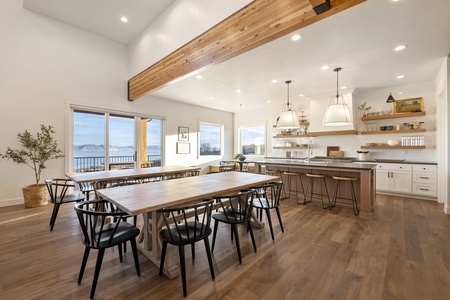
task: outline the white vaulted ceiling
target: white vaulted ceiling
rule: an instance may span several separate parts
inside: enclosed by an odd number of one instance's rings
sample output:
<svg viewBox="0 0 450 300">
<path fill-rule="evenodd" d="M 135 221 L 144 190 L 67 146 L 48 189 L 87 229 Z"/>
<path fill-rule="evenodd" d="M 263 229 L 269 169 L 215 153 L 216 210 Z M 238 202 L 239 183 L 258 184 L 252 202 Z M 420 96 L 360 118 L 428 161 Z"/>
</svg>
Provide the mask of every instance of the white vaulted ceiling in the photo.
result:
<svg viewBox="0 0 450 300">
<path fill-rule="evenodd" d="M 298 41 L 292 42 L 289 35 L 201 72 L 202 80 L 193 76 L 162 88 L 150 94 L 164 98 L 232 112 L 254 109 L 268 105 L 267 101 L 280 104 L 286 101 L 286 80 L 291 80 L 291 100 L 294 104 L 303 100 L 298 95 L 312 96 L 325 92 L 335 92 L 336 86 L 335 67 L 341 67 L 340 84 L 352 89 L 373 89 L 434 80 L 436 75 L 446 56 L 450 54 L 450 0 L 401 0 L 395 2 L 391 0 L 369 0 L 365 2 L 298 31 L 303 37 Z M 121 43 L 128 44 L 144 30 L 162 12 L 175 1 L 159 0 L 122 1 L 118 0 L 77 1 L 65 0 L 24 0 L 24 7 L 52 18 L 60 20 Z M 117 21 L 124 10 L 133 20 L 133 28 L 122 29 Z M 398 44 L 406 44 L 408 48 L 399 52 L 392 51 Z M 329 70 L 320 70 L 323 65 L 329 65 Z M 397 75 L 405 75 L 403 79 L 397 79 Z M 277 78 L 278 84 L 270 83 Z"/>
</svg>

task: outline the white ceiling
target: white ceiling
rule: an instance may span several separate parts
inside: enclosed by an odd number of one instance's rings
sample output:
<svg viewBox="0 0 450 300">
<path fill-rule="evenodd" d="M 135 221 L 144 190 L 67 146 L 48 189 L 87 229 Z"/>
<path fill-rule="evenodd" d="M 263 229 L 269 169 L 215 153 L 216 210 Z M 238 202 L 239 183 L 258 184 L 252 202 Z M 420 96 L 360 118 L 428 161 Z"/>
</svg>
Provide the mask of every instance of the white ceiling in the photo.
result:
<svg viewBox="0 0 450 300">
<path fill-rule="evenodd" d="M 303 35 L 301 40 L 292 42 L 289 35 L 201 72 L 202 80 L 193 76 L 155 91 L 153 95 L 160 97 L 231 112 L 250 110 L 270 105 L 279 105 L 286 101 L 286 80 L 292 80 L 290 87 L 291 102 L 298 106 L 309 97 L 326 92 L 336 93 L 336 74 L 332 69 L 342 67 L 339 77 L 340 86 L 346 85 L 350 89 L 375 89 L 433 80 L 444 60 L 450 54 L 450 0 L 401 0 L 397 2 L 390 0 L 369 0 L 363 3 L 298 31 Z M 122 43 L 127 44 L 142 31 L 165 9 L 175 1 L 159 0 L 135 0 L 131 1 L 109 0 L 24 0 L 24 7 L 47 16 L 63 21 Z M 117 20 L 124 10 L 135 25 L 129 32 L 119 28 Z M 399 44 L 409 45 L 404 51 L 396 52 L 392 49 Z M 392 90 L 394 98 L 401 99 L 400 90 Z M 328 64 L 329 69 L 324 71 L 319 68 Z M 404 79 L 396 79 L 396 75 L 404 75 Z M 276 84 L 271 83 L 272 79 L 279 80 Z M 237 88 L 243 92 L 237 93 Z"/>
</svg>

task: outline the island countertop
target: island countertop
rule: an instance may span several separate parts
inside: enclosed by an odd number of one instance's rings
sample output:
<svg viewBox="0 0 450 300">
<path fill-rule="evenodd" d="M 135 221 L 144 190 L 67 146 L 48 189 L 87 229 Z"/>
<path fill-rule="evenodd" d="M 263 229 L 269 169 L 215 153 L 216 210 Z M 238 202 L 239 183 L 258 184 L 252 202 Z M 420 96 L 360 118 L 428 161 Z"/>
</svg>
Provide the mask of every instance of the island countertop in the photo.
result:
<svg viewBox="0 0 450 300">
<path fill-rule="evenodd" d="M 265 160 L 257 161 L 253 162 L 256 164 L 267 165 L 291 166 L 321 168 L 328 168 L 356 170 L 370 170 L 376 167 L 377 163 L 363 163 L 357 162 L 359 163 L 335 162 L 317 162 L 312 161 L 308 162 L 302 160 L 282 159 L 267 159 Z"/>
</svg>

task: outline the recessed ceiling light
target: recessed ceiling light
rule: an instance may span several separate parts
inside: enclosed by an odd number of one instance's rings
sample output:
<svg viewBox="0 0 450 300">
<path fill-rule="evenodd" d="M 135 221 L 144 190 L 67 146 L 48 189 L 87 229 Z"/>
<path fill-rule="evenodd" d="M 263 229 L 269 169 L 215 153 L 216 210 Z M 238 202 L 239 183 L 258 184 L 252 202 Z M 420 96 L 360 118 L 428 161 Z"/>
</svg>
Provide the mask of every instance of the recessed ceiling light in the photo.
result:
<svg viewBox="0 0 450 300">
<path fill-rule="evenodd" d="M 129 22 L 127 21 L 129 20 L 125 17 L 121 17 L 121 19 L 120 20 L 125 23 Z"/>
<path fill-rule="evenodd" d="M 299 97 L 304 97 L 304 94 L 300 94 Z"/>
<path fill-rule="evenodd" d="M 403 75 L 399 75 L 395 78 L 400 79 L 406 77 Z"/>
<path fill-rule="evenodd" d="M 401 0 L 392 0 L 392 2 L 399 2 Z"/>
<path fill-rule="evenodd" d="M 403 94 L 403 92 L 398 92 L 399 95 Z"/>
<path fill-rule="evenodd" d="M 393 49 L 395 50 L 393 51 L 399 51 L 403 50 L 408 46 L 406 45 L 399 45 Z"/>
<path fill-rule="evenodd" d="M 237 93 L 241 93 L 241 90 L 239 89 L 236 90 Z"/>
<path fill-rule="evenodd" d="M 326 70 L 329 69 L 329 66 L 325 65 L 321 67 L 322 70 Z"/>
<path fill-rule="evenodd" d="M 294 34 L 291 38 L 292 41 L 296 41 L 301 39 L 302 37 L 302 35 L 300 34 Z"/>
<path fill-rule="evenodd" d="M 279 82 L 275 79 L 274 79 L 270 82 L 272 83 L 276 83 Z"/>
<path fill-rule="evenodd" d="M 265 102 L 270 103 L 271 103 L 271 100 L 268 100 Z"/>
<path fill-rule="evenodd" d="M 347 89 L 347 86 L 342 86 L 341 89 Z"/>
<path fill-rule="evenodd" d="M 211 96 L 211 97 L 208 98 L 211 100 L 213 100 L 215 98 Z"/>
<path fill-rule="evenodd" d="M 197 74 L 199 75 L 196 75 L 197 80 L 198 79 L 202 79 L 203 78 L 201 74 Z"/>
</svg>

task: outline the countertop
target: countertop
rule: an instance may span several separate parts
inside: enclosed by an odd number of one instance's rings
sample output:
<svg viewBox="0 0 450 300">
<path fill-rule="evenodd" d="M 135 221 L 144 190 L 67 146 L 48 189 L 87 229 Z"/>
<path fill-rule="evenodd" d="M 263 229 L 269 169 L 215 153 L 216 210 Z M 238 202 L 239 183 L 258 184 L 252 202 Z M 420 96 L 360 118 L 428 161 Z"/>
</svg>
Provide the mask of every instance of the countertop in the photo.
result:
<svg viewBox="0 0 450 300">
<path fill-rule="evenodd" d="M 431 162 L 415 161 L 407 160 L 403 161 L 394 159 L 385 159 L 385 160 L 380 158 L 379 160 L 372 159 L 370 160 L 359 160 L 355 158 L 353 161 L 355 163 L 366 163 L 371 164 L 386 163 L 390 163 L 411 164 L 420 164 L 437 165 L 437 163 L 435 162 Z M 298 161 L 303 159 L 301 158 L 293 158 L 273 157 L 265 157 L 266 160 L 283 160 L 290 161 L 288 160 L 294 161 Z"/>
<path fill-rule="evenodd" d="M 356 164 L 352 163 L 338 162 L 332 162 L 328 163 L 322 162 L 306 162 L 302 160 L 288 159 L 265 159 L 267 160 L 255 161 L 256 164 L 267 165 L 272 165 L 295 166 L 307 167 L 322 168 L 331 168 L 342 169 L 365 170 L 370 170 L 376 167 L 376 163 L 365 163 L 361 162 Z"/>
</svg>

